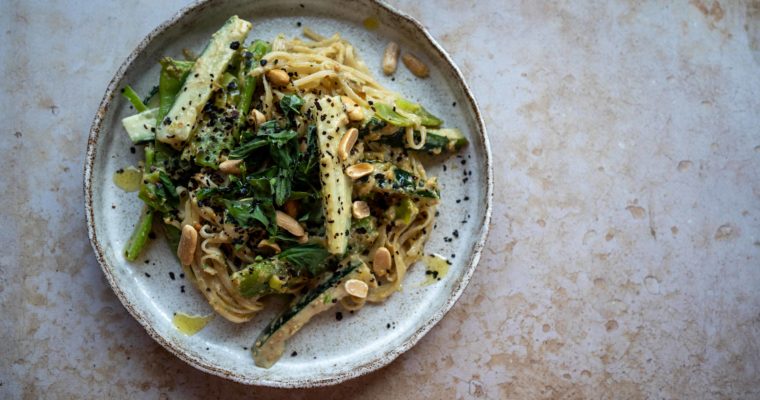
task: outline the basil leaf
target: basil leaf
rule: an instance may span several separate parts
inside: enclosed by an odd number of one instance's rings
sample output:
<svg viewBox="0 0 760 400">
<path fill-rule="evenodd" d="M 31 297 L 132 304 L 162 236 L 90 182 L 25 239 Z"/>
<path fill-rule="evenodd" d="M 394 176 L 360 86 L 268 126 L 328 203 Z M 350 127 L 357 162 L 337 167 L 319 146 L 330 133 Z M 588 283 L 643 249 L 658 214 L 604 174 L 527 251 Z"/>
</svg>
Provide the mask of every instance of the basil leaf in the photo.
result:
<svg viewBox="0 0 760 400">
<path fill-rule="evenodd" d="M 279 259 L 283 260 L 301 272 L 307 272 L 312 276 L 318 275 L 324 271 L 325 263 L 331 254 L 322 246 L 314 244 L 291 247 L 285 250 L 278 255 Z"/>
<path fill-rule="evenodd" d="M 250 153 L 259 148 L 266 146 L 268 142 L 266 138 L 260 137 L 256 137 L 248 142 L 232 150 L 229 155 L 229 159 L 242 159 L 248 156 Z"/>
<path fill-rule="evenodd" d="M 266 138 L 268 139 L 271 144 L 278 146 L 283 146 L 284 145 L 293 139 L 297 137 L 298 133 L 292 130 L 282 130 L 284 131 L 275 132 L 266 134 Z"/>
<path fill-rule="evenodd" d="M 282 206 L 288 199 L 291 193 L 292 175 L 292 171 L 282 168 L 279 172 L 274 186 L 275 202 L 278 206 Z"/>
<path fill-rule="evenodd" d="M 261 223 L 264 227 L 268 227 L 269 225 L 269 220 L 261 209 L 259 205 L 257 205 L 254 210 L 252 217 L 253 218 Z"/>
<path fill-rule="evenodd" d="M 293 94 L 289 94 L 284 96 L 279 103 L 281 109 L 286 116 L 290 117 L 301 114 L 301 109 L 304 104 L 304 100 L 297 95 Z"/>
<path fill-rule="evenodd" d="M 228 200 L 224 199 L 223 203 L 229 215 L 239 224 L 246 227 L 251 226 L 252 223 L 257 220 L 254 214 L 255 211 L 252 207 L 252 199 L 245 199 L 237 201 L 235 200 Z"/>
</svg>

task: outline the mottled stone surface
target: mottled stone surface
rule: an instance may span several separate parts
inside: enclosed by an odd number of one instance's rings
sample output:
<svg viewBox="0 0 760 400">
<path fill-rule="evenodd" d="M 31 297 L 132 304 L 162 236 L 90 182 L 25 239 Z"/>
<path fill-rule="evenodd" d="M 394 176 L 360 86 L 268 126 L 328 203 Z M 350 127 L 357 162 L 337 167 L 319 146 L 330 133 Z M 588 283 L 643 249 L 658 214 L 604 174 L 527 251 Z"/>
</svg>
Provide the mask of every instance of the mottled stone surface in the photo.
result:
<svg viewBox="0 0 760 400">
<path fill-rule="evenodd" d="M 4 160 L 1 237 L 6 249 L 0 257 L 0 397 L 5 398 L 234 398 L 434 398 L 757 398 L 760 394 L 760 40 L 760 5 L 757 1 L 599 2 L 595 4 L 534 1 L 439 2 L 423 6 L 408 0 L 391 2 L 423 21 L 462 68 L 484 110 L 495 158 L 496 188 L 492 232 L 480 266 L 464 296 L 444 320 L 412 349 L 383 370 L 335 387 L 300 392 L 241 386 L 194 370 L 158 346 L 126 312 L 106 283 L 87 240 L 81 183 L 86 138 L 92 116 L 113 72 L 144 35 L 186 3 L 178 0 L 163 2 L 71 2 L 5 1 L 0 6 L 2 78 L 2 155 Z"/>
</svg>

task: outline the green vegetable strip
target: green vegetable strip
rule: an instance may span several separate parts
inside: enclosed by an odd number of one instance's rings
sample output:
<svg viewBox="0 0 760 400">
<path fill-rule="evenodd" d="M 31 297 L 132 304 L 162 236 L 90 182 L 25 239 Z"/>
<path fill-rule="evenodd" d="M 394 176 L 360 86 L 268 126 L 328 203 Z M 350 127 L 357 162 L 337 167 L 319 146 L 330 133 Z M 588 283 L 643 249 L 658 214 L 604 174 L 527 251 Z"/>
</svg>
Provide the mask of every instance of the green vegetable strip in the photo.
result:
<svg viewBox="0 0 760 400">
<path fill-rule="evenodd" d="M 148 109 L 143 103 L 140 98 L 138 94 L 128 85 L 126 85 L 123 90 L 122 93 L 123 96 L 130 101 L 133 106 L 138 112 L 142 112 Z"/>
<path fill-rule="evenodd" d="M 146 106 L 150 106 L 149 104 L 155 95 L 158 94 L 159 89 L 160 88 L 156 85 L 151 88 L 151 89 L 147 96 L 144 97 L 142 101 Z"/>
<path fill-rule="evenodd" d="M 179 229 L 172 225 L 164 223 L 164 232 L 168 242 L 170 248 L 175 257 L 177 256 L 177 251 L 179 244 L 181 236 L 181 232 Z"/>
<path fill-rule="evenodd" d="M 157 140 L 171 145 L 179 149 L 185 141 L 189 140 L 208 100 L 210 99 L 229 64 L 239 52 L 240 43 L 245 40 L 251 28 L 251 23 L 233 15 L 213 36 L 202 53 L 196 61 L 183 83 L 168 112 L 161 121 L 160 129 L 156 132 Z"/>
<path fill-rule="evenodd" d="M 237 125 L 237 129 L 239 129 L 245 121 L 251 106 L 253 94 L 256 88 L 256 78 L 248 74 L 252 68 L 253 64 L 259 62 L 264 55 L 270 51 L 271 47 L 268 43 L 260 40 L 256 40 L 249 46 L 248 50 L 251 54 L 251 58 L 245 57 L 243 72 L 245 77 L 243 82 L 239 105 L 238 104 L 239 116 Z"/>
<path fill-rule="evenodd" d="M 339 96 L 334 97 L 325 97 L 315 102 L 314 114 L 317 121 L 317 133 L 320 155 L 319 161 L 320 169 L 320 180 L 322 184 L 322 192 L 323 208 L 326 220 L 325 233 L 328 251 L 332 254 L 345 254 L 351 221 L 351 208 L 352 181 L 344 174 L 344 166 L 337 154 L 339 143 L 342 137 L 346 132 L 346 121 L 337 117 L 342 111 L 343 104 Z"/>
<path fill-rule="evenodd" d="M 194 64 L 193 62 L 173 60 L 171 57 L 165 57 L 159 61 L 162 68 L 159 79 L 159 86 L 158 90 L 159 96 L 159 110 L 157 115 L 156 124 L 158 125 L 168 113 L 177 96 L 188 73 Z"/>
<path fill-rule="evenodd" d="M 135 261 L 139 256 L 146 244 L 150 232 L 152 228 L 153 215 L 153 211 L 147 207 L 144 207 L 142 215 L 132 235 L 127 243 L 125 250 L 125 258 L 130 261 Z"/>
<path fill-rule="evenodd" d="M 377 117 L 393 125 L 400 127 L 406 127 L 413 126 L 414 122 L 395 111 L 395 109 L 388 104 L 380 103 L 375 102 L 372 107 L 374 110 Z"/>
<path fill-rule="evenodd" d="M 441 119 L 430 113 L 423 107 L 419 104 L 411 102 L 407 100 L 399 98 L 395 101 L 395 105 L 400 109 L 404 111 L 412 113 L 420 117 L 421 121 L 421 124 L 427 127 L 439 127 L 443 122 Z"/>
</svg>

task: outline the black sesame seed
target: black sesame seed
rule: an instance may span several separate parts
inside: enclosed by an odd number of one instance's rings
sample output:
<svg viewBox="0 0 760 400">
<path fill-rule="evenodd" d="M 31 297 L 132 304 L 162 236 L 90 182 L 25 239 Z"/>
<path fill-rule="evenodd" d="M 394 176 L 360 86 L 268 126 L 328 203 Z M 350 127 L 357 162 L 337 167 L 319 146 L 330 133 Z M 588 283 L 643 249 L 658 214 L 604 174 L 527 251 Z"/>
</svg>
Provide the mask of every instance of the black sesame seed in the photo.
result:
<svg viewBox="0 0 760 400">
<path fill-rule="evenodd" d="M 343 319 L 343 315 L 342 312 L 336 312 L 336 319 L 337 321 L 341 321 Z"/>
<path fill-rule="evenodd" d="M 237 50 L 240 46 L 240 42 L 238 41 L 232 41 L 234 42 L 230 43 L 230 49 L 235 50 Z"/>
</svg>

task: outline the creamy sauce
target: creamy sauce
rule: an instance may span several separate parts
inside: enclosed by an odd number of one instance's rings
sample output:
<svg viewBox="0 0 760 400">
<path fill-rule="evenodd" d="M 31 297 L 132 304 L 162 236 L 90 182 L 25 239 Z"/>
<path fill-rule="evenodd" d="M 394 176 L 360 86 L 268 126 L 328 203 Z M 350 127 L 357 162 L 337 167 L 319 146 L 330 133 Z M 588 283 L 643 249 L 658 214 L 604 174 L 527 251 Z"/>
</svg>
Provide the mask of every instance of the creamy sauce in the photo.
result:
<svg viewBox="0 0 760 400">
<path fill-rule="evenodd" d="M 451 263 L 446 259 L 438 255 L 431 255 L 423 256 L 423 261 L 427 267 L 425 273 L 426 280 L 420 286 L 426 286 L 442 280 L 448 272 Z"/>
<path fill-rule="evenodd" d="M 173 321 L 174 326 L 181 332 L 186 335 L 191 336 L 203 329 L 213 317 L 213 315 L 203 316 L 196 316 L 178 312 L 174 314 Z"/>
<path fill-rule="evenodd" d="M 113 175 L 113 181 L 116 186 L 127 192 L 133 192 L 139 190 L 140 186 L 140 182 L 142 178 L 142 174 L 140 170 L 132 166 L 116 171 Z"/>
<path fill-rule="evenodd" d="M 364 18 L 363 25 L 367 30 L 374 30 L 378 28 L 380 24 L 378 19 L 375 17 L 369 17 L 365 19 Z"/>
</svg>

